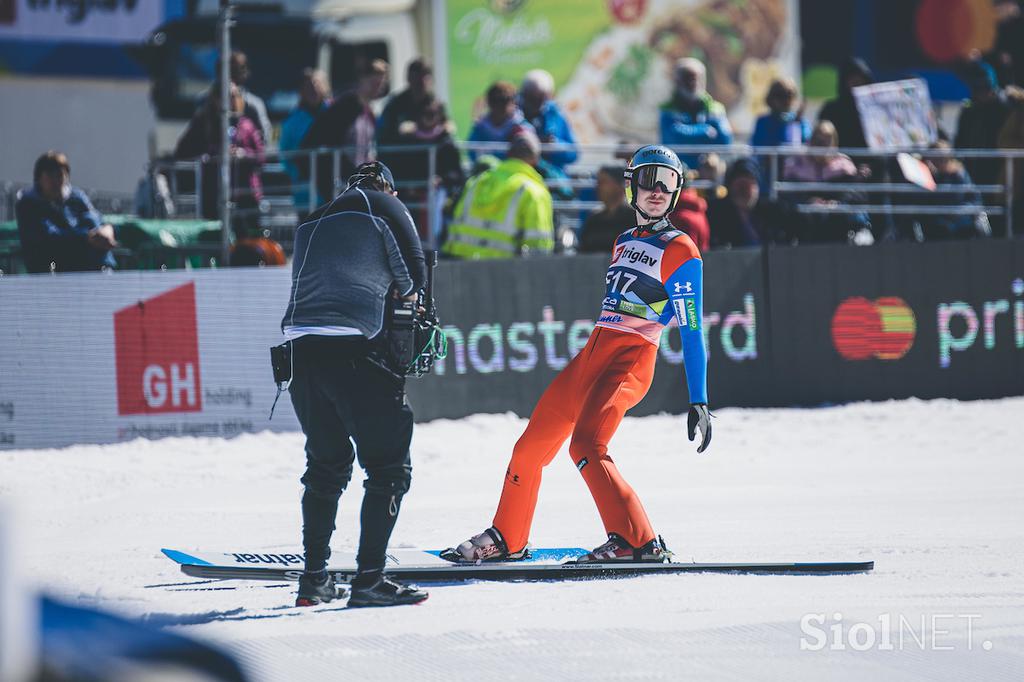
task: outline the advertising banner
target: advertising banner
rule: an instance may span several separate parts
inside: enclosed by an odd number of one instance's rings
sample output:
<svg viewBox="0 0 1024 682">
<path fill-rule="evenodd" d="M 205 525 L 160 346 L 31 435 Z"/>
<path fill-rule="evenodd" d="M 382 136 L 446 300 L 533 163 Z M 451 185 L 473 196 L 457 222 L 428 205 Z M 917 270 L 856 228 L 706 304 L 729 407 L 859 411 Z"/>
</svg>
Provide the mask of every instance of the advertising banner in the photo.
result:
<svg viewBox="0 0 1024 682">
<path fill-rule="evenodd" d="M 974 399 L 1024 394 L 1024 242 L 974 241 L 926 244 L 887 244 L 868 248 L 817 246 L 711 252 L 705 256 L 704 330 L 709 354 L 709 394 L 712 407 L 809 405 L 912 397 Z M 293 431 L 299 428 L 287 395 L 282 396 L 272 422 L 267 419 L 275 395 L 267 349 L 281 341 L 279 326 L 290 288 L 289 268 L 216 270 L 0 277 L 0 345 L 6 352 L 0 375 L 0 449 L 46 447 L 170 436 L 228 436 L 263 430 Z M 434 375 L 408 382 L 409 400 L 419 421 L 491 412 L 528 415 L 552 378 L 586 345 L 603 297 L 606 255 L 481 262 L 441 262 L 436 277 L 437 306 L 449 341 L 447 358 L 437 363 Z M 653 387 L 632 415 L 685 411 L 688 401 L 678 331 L 670 328 L 663 335 Z"/>
<path fill-rule="evenodd" d="M 954 397 L 968 400 L 1024 394 L 1024 244 L 1018 242 L 972 241 L 925 244 L 892 244 L 871 248 L 803 246 L 769 251 L 769 301 L 776 404 L 816 404 L 870 399 Z"/>
<path fill-rule="evenodd" d="M 170 5 L 180 11 L 180 0 L 106 0 L 102 2 L 55 0 L 0 0 L 0 40 L 12 39 L 39 41 L 94 42 L 114 43 L 140 41 L 167 17 L 166 8 Z"/>
<path fill-rule="evenodd" d="M 772 79 L 781 75 L 799 77 L 798 1 L 794 0 L 570 0 L 562 3 L 537 0 L 446 0 L 450 108 L 461 135 L 468 135 L 473 120 L 484 111 L 484 91 L 496 80 L 508 80 L 518 85 L 526 71 L 541 67 L 551 72 L 556 82 L 556 98 L 582 143 L 657 140 L 659 107 L 670 98 L 673 86 L 673 66 L 680 57 L 697 57 L 708 65 L 708 92 L 727 107 L 731 121 L 738 130 L 749 131 L 756 115 L 765 112 L 764 97 Z"/>
</svg>

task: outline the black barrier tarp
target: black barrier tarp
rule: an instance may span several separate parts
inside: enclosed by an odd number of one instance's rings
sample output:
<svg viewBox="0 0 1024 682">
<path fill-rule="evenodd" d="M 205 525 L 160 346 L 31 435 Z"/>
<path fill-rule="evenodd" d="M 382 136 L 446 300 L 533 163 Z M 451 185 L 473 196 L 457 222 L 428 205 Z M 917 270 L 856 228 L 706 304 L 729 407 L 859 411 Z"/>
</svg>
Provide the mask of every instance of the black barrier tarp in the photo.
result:
<svg viewBox="0 0 1024 682">
<path fill-rule="evenodd" d="M 705 255 L 705 325 L 710 355 L 709 390 L 712 407 L 815 405 L 859 400 L 915 397 L 976 399 L 1024 394 L 1024 242 L 988 241 L 882 245 L 859 247 L 827 245 L 711 252 Z M 478 412 L 512 412 L 525 417 L 560 368 L 584 345 L 603 297 L 607 256 L 476 262 L 442 262 L 437 273 L 437 298 L 441 316 L 451 336 L 450 356 L 438 374 L 410 384 L 410 397 L 418 419 L 455 418 Z M 687 398 L 677 330 L 664 336 L 654 383 L 647 397 L 630 414 L 685 411 Z"/>
<path fill-rule="evenodd" d="M 449 355 L 435 375 L 409 383 L 409 394 L 418 419 L 457 418 L 471 413 L 512 411 L 521 416 L 529 415 L 542 392 L 563 366 L 585 344 L 603 299 L 608 256 L 596 255 L 571 258 L 540 258 L 511 261 L 440 262 L 435 287 L 439 312 L 449 337 Z M 770 368 L 767 350 L 768 336 L 763 321 L 765 308 L 763 258 L 760 250 L 707 254 L 705 272 L 705 320 L 710 349 L 709 390 L 713 404 L 771 405 Z M 664 338 L 652 390 L 630 414 L 685 411 L 688 404 L 678 331 L 673 330 Z"/>
<path fill-rule="evenodd" d="M 767 253 L 773 375 L 777 377 L 773 400 L 776 405 L 807 405 L 869 399 L 950 397 L 968 399 L 1024 394 L 1024 249 L 1022 242 L 977 241 L 920 244 L 886 244 L 868 248 L 813 246 L 771 249 Z M 910 318 L 912 333 L 905 331 Z"/>
</svg>

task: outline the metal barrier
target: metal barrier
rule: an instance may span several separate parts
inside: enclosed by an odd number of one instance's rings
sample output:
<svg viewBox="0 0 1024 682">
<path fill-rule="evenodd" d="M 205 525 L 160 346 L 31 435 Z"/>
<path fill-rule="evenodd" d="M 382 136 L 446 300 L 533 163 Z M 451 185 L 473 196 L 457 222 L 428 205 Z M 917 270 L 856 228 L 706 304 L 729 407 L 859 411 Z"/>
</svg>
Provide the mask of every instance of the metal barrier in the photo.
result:
<svg viewBox="0 0 1024 682">
<path fill-rule="evenodd" d="M 811 192 L 831 196 L 855 193 L 869 197 L 864 203 L 832 201 L 827 205 L 795 201 L 797 211 L 804 214 L 836 214 L 867 213 L 885 216 L 973 215 L 981 212 L 1002 219 L 1007 237 L 1014 236 L 1016 182 L 1014 165 L 1024 159 L 1024 150 L 940 150 L 908 149 L 878 150 L 795 147 L 766 147 L 708 145 L 679 147 L 675 151 L 690 156 L 714 153 L 726 161 L 745 156 L 758 159 L 766 175 L 765 190 L 771 199 L 792 198 Z M 322 166 L 331 167 L 330 188 L 335 194 L 343 188 L 343 157 L 368 150 L 343 147 L 267 152 L 260 168 L 264 196 L 248 211 L 263 233 L 281 243 L 290 252 L 299 217 L 316 209 Z M 960 160 L 990 160 L 1001 165 L 1001 182 L 970 185 L 938 185 L 933 192 L 907 182 L 895 182 L 885 174 L 899 152 L 909 152 L 922 159 L 950 157 Z M 158 176 L 166 177 L 167 209 L 156 217 L 203 217 L 204 202 L 210 207 L 206 174 L 211 172 L 217 158 L 206 156 L 188 161 L 161 159 L 151 163 L 148 173 L 150 192 L 159 192 Z M 442 202 L 456 199 L 443 192 L 438 177 L 438 146 L 429 145 L 402 145 L 376 148 L 376 157 L 398 154 L 425 154 L 428 177 L 397 183 L 404 202 L 417 217 L 427 245 L 437 248 Z M 883 168 L 883 175 L 864 182 L 799 182 L 782 179 L 780 172 L 787 157 L 832 155 L 836 153 Z M 549 178 L 547 184 L 552 190 L 568 189 L 574 194 L 594 186 L 595 171 L 605 164 L 624 164 L 636 145 L 575 145 L 581 159 L 569 167 L 566 177 Z M 558 233 L 570 235 L 578 231 L 583 212 L 602 208 L 600 201 L 556 196 L 552 199 Z M 100 212 L 124 213 L 137 202 L 133 194 L 86 190 Z M 479 154 L 504 155 L 507 144 L 458 142 L 464 173 L 470 169 L 469 158 Z M 967 206 L 916 201 L 966 189 L 975 191 L 986 199 L 979 205 Z M 8 182 L 1 186 L 0 221 L 13 221 L 17 192 L 29 185 Z M 695 179 L 690 185 L 702 191 L 716 187 L 715 180 Z M 544 153 L 574 148 L 564 144 L 542 144 Z M 304 190 L 307 198 L 302 206 L 297 206 L 294 198 Z M 231 198 L 236 204 L 246 191 L 235 189 Z M 232 214 L 247 217 L 236 206 Z M 234 169 L 244 159 L 233 159 Z M 314 162 L 328 157 L 328 164 Z M 156 197 L 150 197 L 150 204 L 157 204 Z"/>
</svg>

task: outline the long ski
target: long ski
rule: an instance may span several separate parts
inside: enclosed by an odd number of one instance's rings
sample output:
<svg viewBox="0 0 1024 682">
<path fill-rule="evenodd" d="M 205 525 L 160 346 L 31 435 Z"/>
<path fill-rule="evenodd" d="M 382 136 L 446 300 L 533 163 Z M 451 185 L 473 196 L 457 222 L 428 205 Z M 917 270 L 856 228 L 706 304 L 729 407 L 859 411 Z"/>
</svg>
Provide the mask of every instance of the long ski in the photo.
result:
<svg viewBox="0 0 1024 682">
<path fill-rule="evenodd" d="M 718 563 L 651 562 L 576 563 L 570 560 L 586 551 L 578 548 L 546 548 L 533 550 L 533 559 L 528 561 L 469 564 L 454 564 L 439 558 L 436 551 L 408 550 L 390 550 L 387 572 L 397 579 L 419 582 L 444 582 L 470 580 L 508 581 L 513 580 L 537 581 L 679 573 L 802 574 L 846 574 L 870 572 L 874 567 L 874 561 L 799 562 L 740 562 Z M 301 553 L 252 553 L 192 554 L 165 549 L 163 553 L 179 564 L 183 573 L 194 577 L 205 578 L 286 581 L 298 579 L 302 572 Z M 338 583 L 349 583 L 356 573 L 354 557 L 336 555 L 328 569 Z M 227 557 L 231 560 L 210 561 L 217 556 Z"/>
</svg>

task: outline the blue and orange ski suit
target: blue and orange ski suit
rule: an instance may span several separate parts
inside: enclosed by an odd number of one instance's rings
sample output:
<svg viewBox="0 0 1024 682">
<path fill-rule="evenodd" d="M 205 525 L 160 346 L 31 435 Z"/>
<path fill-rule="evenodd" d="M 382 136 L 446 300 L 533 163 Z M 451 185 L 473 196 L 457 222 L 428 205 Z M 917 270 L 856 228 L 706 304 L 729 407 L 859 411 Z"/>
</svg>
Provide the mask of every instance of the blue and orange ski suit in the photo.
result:
<svg viewBox="0 0 1024 682">
<path fill-rule="evenodd" d="M 608 453 L 608 444 L 627 410 L 636 405 L 650 389 L 662 330 L 674 317 L 680 326 L 690 403 L 707 403 L 706 375 L 707 359 L 702 320 L 702 259 L 692 240 L 663 220 L 651 225 L 634 228 L 617 237 L 606 277 L 607 289 L 600 316 L 586 346 L 553 381 L 537 403 L 526 429 L 514 448 L 493 525 L 502 535 L 510 552 L 520 551 L 527 543 L 544 468 L 571 434 L 569 453 L 595 500 L 606 531 L 618 534 L 636 548 L 656 538 L 654 531 L 636 493 L 622 477 Z"/>
</svg>

